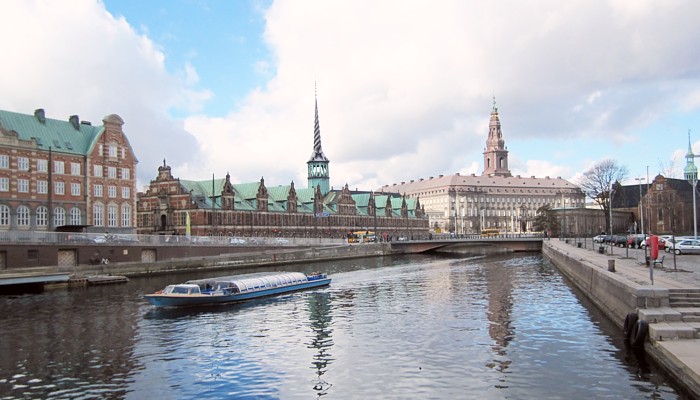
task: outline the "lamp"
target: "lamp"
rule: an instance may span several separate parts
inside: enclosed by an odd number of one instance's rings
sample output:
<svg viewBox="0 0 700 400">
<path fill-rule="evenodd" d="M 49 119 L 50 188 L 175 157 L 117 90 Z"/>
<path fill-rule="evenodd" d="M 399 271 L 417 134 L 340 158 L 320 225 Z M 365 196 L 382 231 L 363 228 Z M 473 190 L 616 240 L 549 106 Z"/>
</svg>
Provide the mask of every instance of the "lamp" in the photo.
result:
<svg viewBox="0 0 700 400">
<path fill-rule="evenodd" d="M 700 157 L 700 155 L 694 155 L 692 151 L 690 140 L 690 129 L 688 132 L 688 152 L 685 157 L 687 162 L 686 166 L 684 169 L 684 176 L 687 181 L 691 184 L 692 188 L 693 210 L 693 218 L 694 234 L 694 238 L 697 239 L 697 228 L 696 205 L 695 194 L 698 178 L 698 170 L 694 163 L 694 158 Z"/>
</svg>

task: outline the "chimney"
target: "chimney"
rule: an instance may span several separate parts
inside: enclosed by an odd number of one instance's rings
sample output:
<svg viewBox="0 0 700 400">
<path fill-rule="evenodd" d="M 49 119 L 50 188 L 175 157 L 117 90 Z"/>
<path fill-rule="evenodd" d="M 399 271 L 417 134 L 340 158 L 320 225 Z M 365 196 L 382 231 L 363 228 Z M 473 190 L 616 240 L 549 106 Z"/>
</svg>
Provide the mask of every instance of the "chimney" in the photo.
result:
<svg viewBox="0 0 700 400">
<path fill-rule="evenodd" d="M 45 116 L 45 110 L 40 108 L 35 110 L 34 114 L 37 119 L 40 123 L 45 124 L 46 119 Z"/>
<path fill-rule="evenodd" d="M 73 126 L 75 130 L 79 130 L 80 126 L 79 117 L 78 115 L 72 115 L 69 117 L 69 121 Z"/>
</svg>

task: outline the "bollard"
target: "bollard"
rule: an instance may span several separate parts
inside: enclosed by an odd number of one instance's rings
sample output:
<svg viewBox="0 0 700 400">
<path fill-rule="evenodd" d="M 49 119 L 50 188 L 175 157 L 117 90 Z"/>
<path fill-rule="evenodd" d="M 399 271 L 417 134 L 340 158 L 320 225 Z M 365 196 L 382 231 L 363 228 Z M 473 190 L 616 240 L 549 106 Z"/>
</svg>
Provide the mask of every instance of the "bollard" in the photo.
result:
<svg viewBox="0 0 700 400">
<path fill-rule="evenodd" d="M 598 251 L 600 254 L 604 254 L 605 250 L 605 247 L 603 246 L 599 246 Z"/>
<path fill-rule="evenodd" d="M 615 260 L 613 259 L 609 259 L 608 262 L 608 271 L 611 272 L 615 272 Z"/>
<path fill-rule="evenodd" d="M 582 243 L 580 242 L 578 242 L 577 245 L 578 248 L 581 248 L 582 247 Z"/>
</svg>

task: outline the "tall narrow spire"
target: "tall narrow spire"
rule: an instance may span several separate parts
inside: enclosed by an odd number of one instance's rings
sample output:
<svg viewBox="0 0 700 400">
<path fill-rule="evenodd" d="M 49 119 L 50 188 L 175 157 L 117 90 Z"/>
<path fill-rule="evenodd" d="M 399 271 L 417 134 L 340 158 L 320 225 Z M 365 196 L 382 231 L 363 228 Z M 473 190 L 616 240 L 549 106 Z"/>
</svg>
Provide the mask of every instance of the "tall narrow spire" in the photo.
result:
<svg viewBox="0 0 700 400">
<path fill-rule="evenodd" d="M 484 152 L 484 169 L 482 175 L 512 176 L 508 167 L 508 152 L 506 148 L 501 129 L 501 125 L 494 95 L 492 109 L 489 124 L 489 131 Z"/>
<path fill-rule="evenodd" d="M 691 144 L 691 140 L 690 135 L 691 131 L 689 128 L 688 133 L 688 151 L 686 157 L 686 158 L 690 157 L 694 158 L 694 154 L 692 150 Z"/>
<path fill-rule="evenodd" d="M 314 131 L 314 142 L 313 151 L 311 157 L 309 161 L 329 161 L 324 154 L 322 149 L 321 140 L 321 136 L 319 118 L 318 113 L 317 96 L 315 92 L 315 108 Z"/>
<path fill-rule="evenodd" d="M 325 196 L 330 190 L 329 162 L 328 158 L 324 155 L 321 144 L 320 124 L 319 123 L 317 94 L 315 90 L 315 108 L 314 131 L 314 145 L 311 157 L 307 162 L 308 178 L 308 188 L 319 188 L 322 195 Z"/>
</svg>

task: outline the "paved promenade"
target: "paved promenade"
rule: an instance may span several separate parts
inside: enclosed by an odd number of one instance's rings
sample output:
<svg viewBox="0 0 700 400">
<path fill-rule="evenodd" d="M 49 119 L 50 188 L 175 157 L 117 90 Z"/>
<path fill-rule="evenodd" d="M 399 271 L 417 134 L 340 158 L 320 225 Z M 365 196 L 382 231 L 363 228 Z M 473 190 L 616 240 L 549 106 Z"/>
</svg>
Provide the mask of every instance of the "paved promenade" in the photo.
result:
<svg viewBox="0 0 700 400">
<path fill-rule="evenodd" d="M 599 254 L 597 243 L 593 250 L 588 241 L 589 248 L 578 247 L 573 239 L 568 242 L 554 238 L 543 244 L 587 265 L 608 271 L 608 260 L 615 260 L 615 275 L 628 280 L 638 285 L 669 289 L 700 289 L 700 255 L 682 255 L 676 256 L 662 251 L 659 256 L 665 255 L 663 266 L 653 267 L 653 286 L 650 277 L 650 269 L 645 265 L 644 250 L 614 248 L 609 255 L 610 248 L 606 245 L 606 254 Z M 696 398 L 700 398 L 700 340 L 697 332 L 700 332 L 700 322 L 681 322 L 693 331 L 692 338 L 676 338 L 672 335 L 664 337 L 658 340 L 653 337 L 653 329 L 659 331 L 669 323 L 650 324 L 650 339 L 646 346 L 647 351 L 673 376 L 693 394 Z M 654 314 L 656 309 L 640 310 L 640 318 L 645 313 Z M 674 312 L 672 308 L 663 308 L 663 313 Z M 686 308 L 678 311 L 687 312 L 691 308 Z"/>
</svg>

